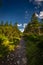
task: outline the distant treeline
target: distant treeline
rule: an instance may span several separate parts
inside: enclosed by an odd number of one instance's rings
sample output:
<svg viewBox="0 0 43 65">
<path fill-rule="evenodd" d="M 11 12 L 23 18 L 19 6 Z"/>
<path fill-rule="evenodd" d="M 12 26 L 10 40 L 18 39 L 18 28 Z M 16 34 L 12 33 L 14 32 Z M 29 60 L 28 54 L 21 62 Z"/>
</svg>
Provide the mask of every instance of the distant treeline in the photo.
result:
<svg viewBox="0 0 43 65">
<path fill-rule="evenodd" d="M 9 38 L 10 41 L 13 41 L 14 37 L 20 37 L 21 33 L 19 29 L 18 28 L 17 24 L 16 22 L 13 26 L 11 21 L 9 25 L 8 21 L 4 23 L 2 20 L 0 23 L 0 34 L 4 35 Z"/>
</svg>

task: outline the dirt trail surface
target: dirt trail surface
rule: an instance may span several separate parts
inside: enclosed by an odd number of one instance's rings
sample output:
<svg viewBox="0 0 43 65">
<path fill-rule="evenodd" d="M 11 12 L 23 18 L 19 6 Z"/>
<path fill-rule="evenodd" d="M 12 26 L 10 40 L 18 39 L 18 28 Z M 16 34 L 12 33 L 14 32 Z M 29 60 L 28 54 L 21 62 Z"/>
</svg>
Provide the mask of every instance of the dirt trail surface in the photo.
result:
<svg viewBox="0 0 43 65">
<path fill-rule="evenodd" d="M 15 51 L 11 52 L 9 55 L 5 56 L 5 59 L 1 60 L 0 58 L 0 65 L 26 65 L 26 60 L 27 62 L 26 55 L 26 51 L 25 50 L 26 46 L 25 48 L 25 43 L 23 39 L 23 37 L 20 41 L 19 45 L 17 45 L 17 49 L 16 47 Z"/>
<path fill-rule="evenodd" d="M 19 45 L 17 47 L 15 54 L 16 61 L 17 65 L 26 65 L 26 60 L 27 62 L 26 56 L 25 45 L 24 41 L 25 40 L 21 39 Z"/>
</svg>

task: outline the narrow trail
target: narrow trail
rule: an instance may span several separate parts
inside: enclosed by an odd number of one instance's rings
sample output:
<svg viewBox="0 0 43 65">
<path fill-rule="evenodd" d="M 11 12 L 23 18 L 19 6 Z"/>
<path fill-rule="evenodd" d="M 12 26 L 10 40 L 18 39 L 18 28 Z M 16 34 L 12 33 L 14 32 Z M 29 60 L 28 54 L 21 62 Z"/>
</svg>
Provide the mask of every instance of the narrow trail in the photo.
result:
<svg viewBox="0 0 43 65">
<path fill-rule="evenodd" d="M 26 60 L 27 62 L 26 55 L 26 51 L 25 50 L 26 46 L 25 48 L 25 43 L 23 39 L 21 39 L 19 45 L 18 45 L 15 53 L 16 63 L 15 65 L 26 65 Z"/>
</svg>

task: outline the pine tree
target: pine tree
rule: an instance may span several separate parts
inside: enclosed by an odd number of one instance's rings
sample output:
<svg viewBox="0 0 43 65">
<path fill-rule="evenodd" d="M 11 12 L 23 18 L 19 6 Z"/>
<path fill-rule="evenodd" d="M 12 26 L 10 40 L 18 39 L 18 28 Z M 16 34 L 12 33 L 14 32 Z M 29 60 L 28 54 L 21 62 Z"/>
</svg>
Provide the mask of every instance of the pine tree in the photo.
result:
<svg viewBox="0 0 43 65">
<path fill-rule="evenodd" d="M 35 33 L 40 34 L 40 31 L 39 26 L 40 26 L 37 16 L 36 18 L 36 13 L 35 13 L 32 15 L 31 22 L 30 21 L 25 29 L 25 32 L 33 33 L 37 34 Z"/>
</svg>

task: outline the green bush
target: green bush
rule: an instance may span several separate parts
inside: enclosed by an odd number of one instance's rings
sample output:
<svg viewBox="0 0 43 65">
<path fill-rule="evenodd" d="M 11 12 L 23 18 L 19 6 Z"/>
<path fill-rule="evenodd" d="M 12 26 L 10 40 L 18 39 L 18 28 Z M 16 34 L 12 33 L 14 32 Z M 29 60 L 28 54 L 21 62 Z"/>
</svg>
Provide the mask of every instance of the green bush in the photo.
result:
<svg viewBox="0 0 43 65">
<path fill-rule="evenodd" d="M 35 35 L 28 35 L 25 37 L 24 38 L 26 41 L 25 40 L 26 44 L 26 51 L 27 61 L 27 65 L 43 65 L 43 36 Z"/>
<path fill-rule="evenodd" d="M 4 43 L 5 40 L 9 40 L 3 35 L 0 35 L 0 57 L 2 57 L 8 54 L 8 45 L 7 47 L 6 43 Z"/>
</svg>

